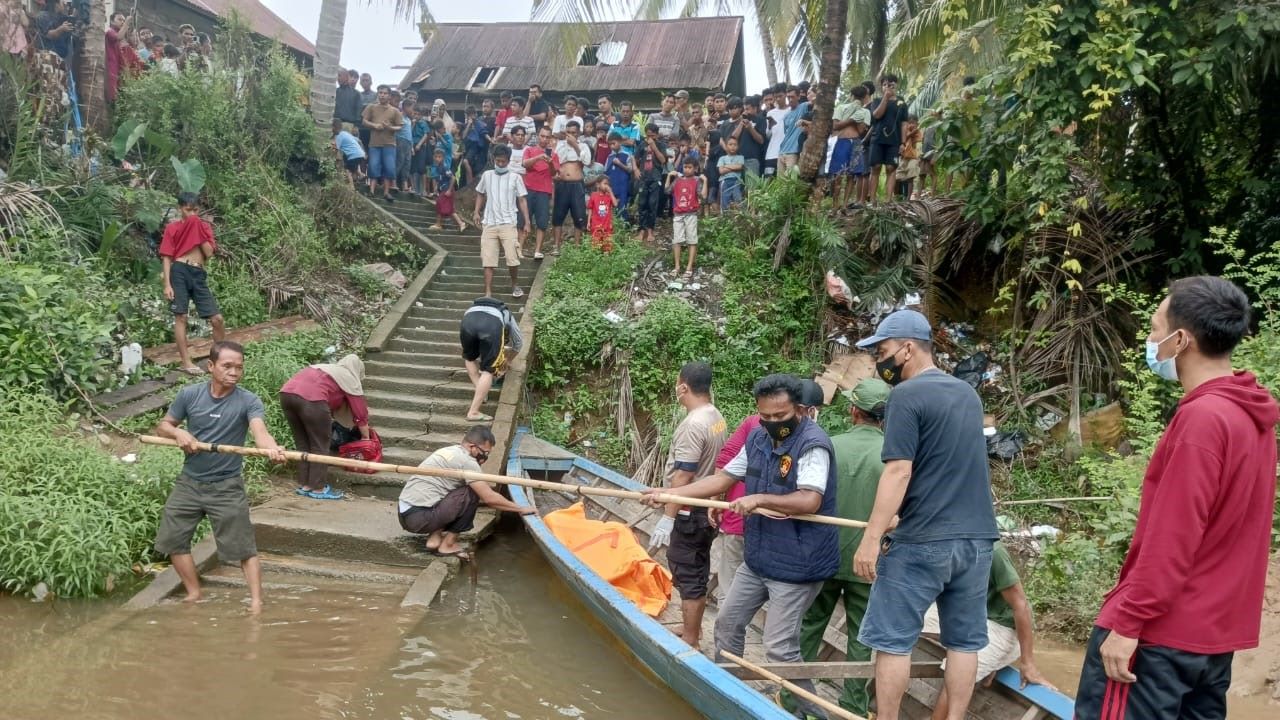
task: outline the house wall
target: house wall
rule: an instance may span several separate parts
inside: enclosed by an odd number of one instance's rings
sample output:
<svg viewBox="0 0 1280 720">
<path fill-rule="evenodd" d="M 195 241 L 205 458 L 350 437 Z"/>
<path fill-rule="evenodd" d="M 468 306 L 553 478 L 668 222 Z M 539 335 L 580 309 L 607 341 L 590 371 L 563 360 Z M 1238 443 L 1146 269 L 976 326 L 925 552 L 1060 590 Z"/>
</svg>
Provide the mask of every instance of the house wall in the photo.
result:
<svg viewBox="0 0 1280 720">
<path fill-rule="evenodd" d="M 179 27 L 184 24 L 191 24 L 199 32 L 207 33 L 213 38 L 216 49 L 220 20 L 199 11 L 189 5 L 168 0 L 138 0 L 137 5 L 138 27 L 150 27 L 154 32 L 163 36 L 171 43 L 177 44 L 179 37 Z M 286 45 L 281 45 L 304 68 L 312 68 L 314 58 Z"/>
</svg>

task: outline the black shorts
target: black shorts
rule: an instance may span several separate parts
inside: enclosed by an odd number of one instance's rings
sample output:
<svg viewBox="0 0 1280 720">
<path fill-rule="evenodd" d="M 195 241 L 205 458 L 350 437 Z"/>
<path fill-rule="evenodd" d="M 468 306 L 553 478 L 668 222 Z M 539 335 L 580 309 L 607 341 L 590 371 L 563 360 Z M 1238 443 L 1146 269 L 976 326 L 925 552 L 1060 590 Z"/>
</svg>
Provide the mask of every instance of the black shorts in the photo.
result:
<svg viewBox="0 0 1280 720">
<path fill-rule="evenodd" d="M 899 145 L 882 144 L 873 142 L 870 146 L 867 164 L 871 167 L 886 165 L 895 167 L 898 165 Z"/>
<path fill-rule="evenodd" d="M 194 301 L 199 317 L 207 319 L 221 314 L 217 303 L 207 283 L 207 271 L 203 268 L 174 260 L 170 269 L 170 284 L 174 292 L 174 297 L 170 304 L 170 309 L 173 315 L 188 315 L 190 302 Z"/>
<path fill-rule="evenodd" d="M 555 191 L 554 198 L 554 211 L 552 215 L 552 227 L 559 227 L 563 224 L 567 216 L 572 215 L 574 225 L 577 230 L 586 230 L 586 193 L 583 181 L 567 181 L 557 180 L 554 184 Z"/>
<path fill-rule="evenodd" d="M 1226 693 L 1230 685 L 1233 652 L 1210 655 L 1198 654 L 1140 642 L 1131 662 L 1131 669 L 1137 680 L 1129 685 L 1107 679 L 1099 648 L 1111 631 L 1095 627 L 1088 643 L 1075 704 L 1075 717 L 1081 720 L 1147 720 L 1159 718 L 1190 720 L 1211 720 L 1227 718 Z"/>
<path fill-rule="evenodd" d="M 460 340 L 464 361 L 478 361 L 481 371 L 496 374 L 505 368 L 505 327 L 501 320 L 485 313 L 474 312 L 464 314 L 460 327 Z"/>
<path fill-rule="evenodd" d="M 673 582 L 684 601 L 706 597 L 711 565 L 711 546 L 718 532 L 709 522 L 705 509 L 694 509 L 687 515 L 677 515 L 667 553 L 668 562 L 673 578 Z"/>
<path fill-rule="evenodd" d="M 346 170 L 354 173 L 358 171 L 365 159 L 362 157 L 344 159 L 344 166 Z"/>
</svg>

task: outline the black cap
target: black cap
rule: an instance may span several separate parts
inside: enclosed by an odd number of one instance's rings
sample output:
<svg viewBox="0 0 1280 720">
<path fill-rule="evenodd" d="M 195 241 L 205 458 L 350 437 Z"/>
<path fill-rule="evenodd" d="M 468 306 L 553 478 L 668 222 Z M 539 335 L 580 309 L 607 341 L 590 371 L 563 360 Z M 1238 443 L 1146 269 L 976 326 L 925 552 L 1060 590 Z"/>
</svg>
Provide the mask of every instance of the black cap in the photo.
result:
<svg viewBox="0 0 1280 720">
<path fill-rule="evenodd" d="M 801 391 L 799 404 L 809 407 L 820 407 L 824 405 L 825 394 L 820 385 L 811 379 L 801 379 Z"/>
</svg>

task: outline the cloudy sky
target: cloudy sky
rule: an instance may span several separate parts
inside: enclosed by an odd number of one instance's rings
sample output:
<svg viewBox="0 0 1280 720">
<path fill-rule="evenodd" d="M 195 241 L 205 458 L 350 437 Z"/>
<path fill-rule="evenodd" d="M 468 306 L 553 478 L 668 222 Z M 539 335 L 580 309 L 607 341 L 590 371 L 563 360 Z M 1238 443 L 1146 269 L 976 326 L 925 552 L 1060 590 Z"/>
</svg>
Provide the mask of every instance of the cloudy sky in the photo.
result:
<svg viewBox="0 0 1280 720">
<path fill-rule="evenodd" d="M 369 3 L 364 0 L 349 0 L 343 47 L 340 61 L 343 66 L 371 73 L 375 81 L 396 83 L 403 77 L 405 69 L 390 69 L 396 65 L 410 65 L 417 54 L 417 50 L 407 50 L 402 48 L 421 46 L 422 42 L 415 26 L 396 19 L 391 9 L 391 0 Z M 506 21 L 521 21 L 530 18 L 532 0 L 430 0 L 428 4 L 439 22 Z M 265 5 L 288 22 L 303 35 L 314 41 L 317 31 L 319 2 L 300 2 L 296 0 L 261 0 Z M 744 27 L 747 86 L 753 92 L 767 83 L 761 44 L 752 18 L 748 18 Z"/>
</svg>

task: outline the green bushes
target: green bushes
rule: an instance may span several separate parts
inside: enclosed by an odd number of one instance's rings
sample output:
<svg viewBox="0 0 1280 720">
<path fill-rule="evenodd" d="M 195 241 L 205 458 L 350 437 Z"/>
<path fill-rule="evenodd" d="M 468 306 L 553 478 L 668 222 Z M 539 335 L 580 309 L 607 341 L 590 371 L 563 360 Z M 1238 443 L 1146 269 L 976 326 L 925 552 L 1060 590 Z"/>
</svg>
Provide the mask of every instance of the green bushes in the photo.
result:
<svg viewBox="0 0 1280 720">
<path fill-rule="evenodd" d="M 115 582 L 127 576 L 133 563 L 147 558 L 163 503 L 182 462 L 182 454 L 166 449 L 142 449 L 135 464 L 126 464 L 86 443 L 63 414 L 62 408 L 48 396 L 24 391 L 0 390 L 0 443 L 6 450 L 0 457 L 0 586 L 11 592 L 26 592 L 41 583 L 58 596 L 90 596 L 109 591 Z"/>
</svg>

